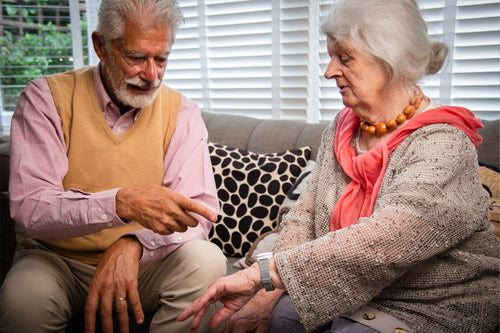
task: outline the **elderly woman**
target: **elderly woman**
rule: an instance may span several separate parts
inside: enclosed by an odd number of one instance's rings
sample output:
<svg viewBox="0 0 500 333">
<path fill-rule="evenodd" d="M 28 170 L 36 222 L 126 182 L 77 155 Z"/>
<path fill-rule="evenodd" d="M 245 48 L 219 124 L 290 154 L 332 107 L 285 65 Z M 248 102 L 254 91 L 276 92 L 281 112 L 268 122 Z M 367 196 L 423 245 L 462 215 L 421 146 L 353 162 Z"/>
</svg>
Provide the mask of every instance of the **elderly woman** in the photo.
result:
<svg viewBox="0 0 500 333">
<path fill-rule="evenodd" d="M 226 319 L 226 331 L 257 331 L 296 332 L 312 330 L 334 332 L 399 332 L 490 332 L 499 321 L 499 244 L 489 223 L 487 195 L 480 182 L 476 149 L 482 140 L 476 131 L 482 124 L 468 109 L 438 105 L 423 94 L 417 83 L 424 75 L 437 73 L 449 52 L 445 44 L 428 40 L 426 25 L 414 0 L 344 0 L 335 3 L 323 26 L 331 59 L 324 77 L 336 80 L 345 107 L 324 133 L 316 167 L 305 191 L 282 224 L 273 256 L 233 275 L 219 279 L 208 288 L 207 292 L 177 319 L 182 320 L 194 314 L 194 329 L 209 304 L 220 301 L 225 305 L 212 319 L 212 327 Z M 268 269 L 271 283 L 265 278 Z"/>
</svg>

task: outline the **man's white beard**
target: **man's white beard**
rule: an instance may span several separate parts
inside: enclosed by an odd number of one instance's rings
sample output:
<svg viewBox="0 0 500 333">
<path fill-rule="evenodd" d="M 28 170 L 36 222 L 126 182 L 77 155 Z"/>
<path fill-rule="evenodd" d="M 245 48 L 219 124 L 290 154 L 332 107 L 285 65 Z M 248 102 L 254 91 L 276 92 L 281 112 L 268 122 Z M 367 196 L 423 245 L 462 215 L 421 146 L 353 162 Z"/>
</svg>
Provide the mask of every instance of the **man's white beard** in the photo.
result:
<svg viewBox="0 0 500 333">
<path fill-rule="evenodd" d="M 104 69 L 113 93 L 117 99 L 121 104 L 135 108 L 142 108 L 151 104 L 157 96 L 161 82 L 158 78 L 152 83 L 145 81 L 138 77 L 124 80 L 122 83 L 118 83 L 115 78 L 117 77 L 116 72 L 116 63 L 112 58 Z M 155 90 L 147 94 L 134 94 L 127 90 L 127 85 L 133 85 L 139 87 L 150 87 Z"/>
<path fill-rule="evenodd" d="M 151 93 L 145 94 L 134 94 L 130 93 L 127 89 L 127 85 L 130 84 L 140 87 L 144 87 L 144 81 L 139 78 L 135 79 L 128 79 L 123 82 L 118 88 L 115 92 L 117 98 L 122 104 L 130 106 L 134 108 L 141 108 L 145 107 L 149 105 L 153 102 L 156 97 L 159 90 L 158 88 L 161 82 L 158 78 L 154 83 L 146 83 L 155 89 Z M 141 82 L 137 82 L 138 79 Z"/>
</svg>

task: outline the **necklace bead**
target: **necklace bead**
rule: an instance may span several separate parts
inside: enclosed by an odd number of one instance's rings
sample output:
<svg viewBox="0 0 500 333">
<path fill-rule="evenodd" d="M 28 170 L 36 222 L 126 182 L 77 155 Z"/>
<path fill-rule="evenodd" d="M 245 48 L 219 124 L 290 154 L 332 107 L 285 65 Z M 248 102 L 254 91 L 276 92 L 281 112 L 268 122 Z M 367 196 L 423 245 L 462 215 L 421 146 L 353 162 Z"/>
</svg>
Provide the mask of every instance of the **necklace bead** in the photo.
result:
<svg viewBox="0 0 500 333">
<path fill-rule="evenodd" d="M 375 126 L 363 121 L 360 122 L 360 128 L 364 131 L 373 135 L 380 135 L 384 134 L 402 124 L 408 119 L 410 119 L 415 115 L 416 111 L 420 106 L 422 99 L 427 99 L 419 87 L 415 92 L 413 97 L 410 98 L 410 103 L 404 108 L 402 113 L 398 114 L 395 120 L 390 120 L 385 123 L 381 122 Z"/>
<path fill-rule="evenodd" d="M 407 118 L 406 117 L 404 114 L 399 114 L 396 119 L 397 124 L 399 125 L 405 122 Z"/>
<path fill-rule="evenodd" d="M 396 120 L 389 120 L 386 124 L 388 130 L 391 130 L 395 128 L 398 124 Z"/>
<path fill-rule="evenodd" d="M 377 124 L 376 128 L 376 132 L 379 134 L 383 134 L 387 132 L 387 125 L 385 123 L 381 122 Z"/>
</svg>

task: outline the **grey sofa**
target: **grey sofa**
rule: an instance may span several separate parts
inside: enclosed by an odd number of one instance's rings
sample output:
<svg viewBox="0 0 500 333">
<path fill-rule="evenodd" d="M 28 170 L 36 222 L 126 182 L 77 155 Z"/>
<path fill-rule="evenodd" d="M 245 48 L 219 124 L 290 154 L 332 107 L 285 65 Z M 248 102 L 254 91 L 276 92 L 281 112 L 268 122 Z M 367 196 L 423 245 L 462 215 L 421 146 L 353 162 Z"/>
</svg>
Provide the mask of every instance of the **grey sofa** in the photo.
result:
<svg viewBox="0 0 500 333">
<path fill-rule="evenodd" d="M 241 116 L 203 113 L 203 118 L 208 129 L 210 141 L 258 153 L 268 153 L 309 146 L 313 149 L 311 158 L 315 160 L 323 131 L 331 122 L 326 120 L 316 124 L 309 124 L 303 121 L 293 120 L 264 120 Z M 482 165 L 486 165 L 497 170 L 500 163 L 499 155 L 500 151 L 499 143 L 500 137 L 500 120 L 483 121 L 483 128 L 479 130 L 484 142 L 478 149 L 478 159 Z M 232 266 L 239 258 L 228 257 L 228 273 L 234 273 L 237 269 Z"/>
<path fill-rule="evenodd" d="M 311 124 L 298 120 L 264 120 L 241 116 L 205 113 L 205 111 L 202 115 L 208 130 L 210 141 L 241 149 L 249 150 L 256 153 L 266 153 L 277 152 L 307 146 L 312 148 L 312 159 L 315 159 L 320 142 L 322 133 L 330 121 L 325 121 L 315 124 Z M 8 179 L 9 141 L 4 139 L 0 143 L 0 265 L 1 282 L 9 268 L 15 246 L 15 237 L 13 223 L 9 216 L 8 209 Z M 498 167 L 499 161 L 499 136 L 500 120 L 484 121 L 484 127 L 480 132 L 485 142 L 479 149 L 479 160 L 485 164 Z M 228 258 L 228 272 L 232 274 L 235 270 L 232 265 L 239 258 Z"/>
</svg>

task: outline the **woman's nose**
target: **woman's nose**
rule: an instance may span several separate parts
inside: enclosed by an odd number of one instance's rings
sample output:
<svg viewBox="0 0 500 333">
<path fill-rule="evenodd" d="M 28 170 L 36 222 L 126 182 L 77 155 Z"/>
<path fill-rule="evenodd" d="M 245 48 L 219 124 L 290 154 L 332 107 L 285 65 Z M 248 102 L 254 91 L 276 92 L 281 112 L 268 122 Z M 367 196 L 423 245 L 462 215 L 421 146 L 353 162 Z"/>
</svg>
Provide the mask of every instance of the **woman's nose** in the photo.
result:
<svg viewBox="0 0 500 333">
<path fill-rule="evenodd" d="M 340 75 L 339 64 L 338 65 L 339 61 L 333 57 L 332 57 L 325 71 L 324 76 L 326 79 L 330 79 L 335 78 L 335 77 Z"/>
</svg>

